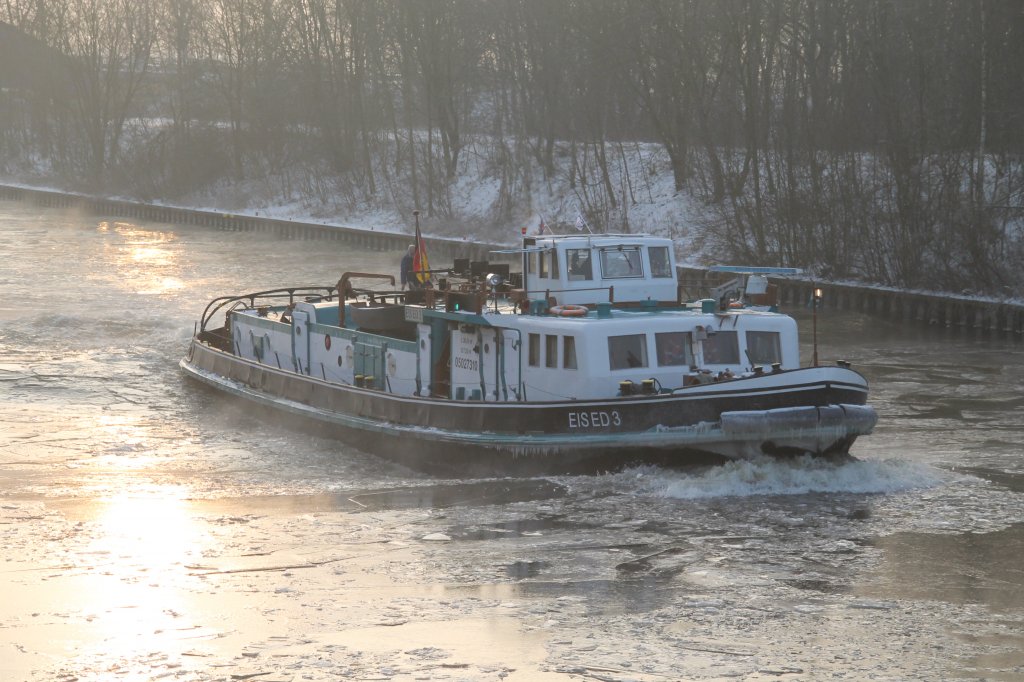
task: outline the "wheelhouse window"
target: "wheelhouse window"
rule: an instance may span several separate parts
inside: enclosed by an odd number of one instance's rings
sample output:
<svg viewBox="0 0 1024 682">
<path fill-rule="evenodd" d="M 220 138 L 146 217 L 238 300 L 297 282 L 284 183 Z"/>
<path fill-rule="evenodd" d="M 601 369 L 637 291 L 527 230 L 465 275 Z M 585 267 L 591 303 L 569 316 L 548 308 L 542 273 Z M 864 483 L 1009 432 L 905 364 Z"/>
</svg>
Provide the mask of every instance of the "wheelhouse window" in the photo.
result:
<svg viewBox="0 0 1024 682">
<path fill-rule="evenodd" d="M 558 364 L 558 335 L 545 335 L 545 366 L 549 368 L 557 368 Z"/>
<path fill-rule="evenodd" d="M 609 356 L 609 363 L 612 370 L 648 367 L 648 363 L 645 334 L 610 336 L 608 340 Z"/>
<path fill-rule="evenodd" d="M 655 334 L 657 361 L 658 366 L 688 366 L 693 364 L 692 339 L 690 332 L 668 332 Z"/>
<path fill-rule="evenodd" d="M 755 365 L 769 365 L 776 362 L 781 362 L 781 349 L 780 336 L 779 332 L 749 331 L 746 334 L 747 354 L 751 363 Z"/>
<path fill-rule="evenodd" d="M 528 362 L 529 366 L 540 367 L 540 335 L 535 333 L 530 333 L 528 339 Z"/>
<path fill-rule="evenodd" d="M 549 275 L 548 261 L 549 261 L 549 251 L 543 251 L 538 254 L 539 258 L 539 277 L 543 278 L 547 278 Z"/>
<path fill-rule="evenodd" d="M 601 257 L 602 277 L 606 279 L 627 278 L 638 278 L 643 277 L 643 272 L 639 247 L 620 247 L 612 249 L 601 249 Z"/>
<path fill-rule="evenodd" d="M 555 248 L 550 251 L 550 277 L 557 280 L 560 276 L 559 257 L 558 252 Z"/>
<path fill-rule="evenodd" d="M 739 349 L 737 331 L 719 331 L 715 333 L 709 332 L 708 336 L 703 342 L 704 363 L 711 365 L 718 364 L 735 365 L 739 364 Z"/>
<path fill-rule="evenodd" d="M 577 369 L 577 365 L 575 343 L 575 336 L 565 336 L 563 339 L 563 368 L 568 369 Z"/>
<path fill-rule="evenodd" d="M 568 279 L 571 281 L 578 280 L 593 280 L 591 253 L 590 249 L 567 249 L 566 254 Z"/>
<path fill-rule="evenodd" d="M 648 247 L 648 252 L 652 277 L 655 278 L 672 278 L 672 274 L 669 250 L 667 246 Z"/>
</svg>

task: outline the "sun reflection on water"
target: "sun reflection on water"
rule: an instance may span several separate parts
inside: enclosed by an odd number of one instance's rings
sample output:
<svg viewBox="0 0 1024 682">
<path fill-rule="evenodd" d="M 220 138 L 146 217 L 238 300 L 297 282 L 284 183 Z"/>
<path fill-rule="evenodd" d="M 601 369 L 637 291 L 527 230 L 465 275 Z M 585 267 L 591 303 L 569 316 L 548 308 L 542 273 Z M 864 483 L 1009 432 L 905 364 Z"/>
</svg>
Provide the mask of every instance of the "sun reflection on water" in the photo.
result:
<svg viewBox="0 0 1024 682">
<path fill-rule="evenodd" d="M 187 566 L 198 559 L 210 539 L 190 506 L 186 489 L 173 485 L 155 485 L 108 496 L 97 501 L 94 508 L 97 514 L 91 525 L 93 539 L 83 554 L 95 559 L 91 582 L 94 589 L 82 596 L 81 611 L 98 653 L 107 661 L 130 660 L 148 652 L 159 651 L 173 655 L 176 646 L 167 640 L 182 642 L 184 637 L 175 636 L 176 631 L 191 632 L 192 624 L 184 620 L 193 598 Z"/>
<path fill-rule="evenodd" d="M 116 221 L 112 222 L 100 222 L 98 230 L 105 233 L 115 233 L 122 241 L 110 245 L 108 259 L 114 266 L 117 279 L 136 292 L 144 294 L 162 294 L 184 288 L 178 253 L 175 246 L 179 238 L 174 231 L 162 230 L 150 230 L 132 223 Z"/>
<path fill-rule="evenodd" d="M 121 443 L 134 447 L 145 444 L 148 440 L 148 436 L 144 427 L 139 424 L 139 419 L 137 415 L 122 415 L 100 414 L 95 416 L 95 423 L 92 429 L 96 434 L 102 436 L 104 440 Z"/>
<path fill-rule="evenodd" d="M 159 571 L 178 563 L 193 548 L 196 534 L 188 507 L 186 491 L 179 486 L 151 486 L 142 492 L 138 491 L 115 494 L 98 501 L 99 515 L 96 520 L 98 535 L 93 545 L 93 551 L 106 552 L 146 571 Z"/>
</svg>

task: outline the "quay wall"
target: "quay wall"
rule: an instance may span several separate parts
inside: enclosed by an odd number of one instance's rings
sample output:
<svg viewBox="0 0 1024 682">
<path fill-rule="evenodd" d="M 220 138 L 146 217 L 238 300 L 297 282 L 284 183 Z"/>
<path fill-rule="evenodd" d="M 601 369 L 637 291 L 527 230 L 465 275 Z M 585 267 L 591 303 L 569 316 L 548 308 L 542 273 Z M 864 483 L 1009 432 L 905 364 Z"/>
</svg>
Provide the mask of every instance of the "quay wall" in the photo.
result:
<svg viewBox="0 0 1024 682">
<path fill-rule="evenodd" d="M 192 225 L 229 231 L 267 232 L 288 238 L 333 240 L 359 248 L 383 251 L 400 251 L 405 249 L 414 237 L 410 234 L 373 230 L 216 211 L 167 206 L 40 189 L 0 184 L 0 200 L 26 201 L 40 207 L 77 209 L 96 215 L 147 220 L 183 226 Z M 487 260 L 489 249 L 500 248 L 493 245 L 455 239 L 433 238 L 424 237 L 424 241 L 437 252 L 452 257 L 465 257 L 474 260 Z"/>
<path fill-rule="evenodd" d="M 1024 303 L 967 296 L 918 292 L 853 284 L 822 282 L 790 277 L 769 277 L 769 281 L 778 287 L 780 304 L 784 306 L 801 307 L 809 306 L 815 286 L 824 289 L 818 310 L 842 310 L 859 312 L 891 319 L 910 325 L 926 325 L 946 328 L 982 331 L 1024 338 Z M 680 281 L 693 290 L 707 290 L 736 276 L 728 273 L 713 273 L 697 268 L 680 268 Z"/>
<path fill-rule="evenodd" d="M 912 292 L 853 284 L 826 283 L 788 277 L 770 279 L 778 288 L 782 305 L 803 306 L 809 303 L 814 286 L 824 287 L 822 309 L 848 310 L 891 318 L 903 323 L 978 330 L 1024 337 L 1024 304 L 973 297 Z M 269 232 L 288 238 L 333 240 L 364 249 L 399 252 L 409 244 L 412 235 L 231 213 L 166 206 L 0 184 L 0 200 L 28 201 L 37 206 L 78 209 L 97 215 L 142 219 L 184 226 L 192 225 L 230 231 Z M 450 258 L 461 257 L 487 261 L 489 251 L 502 246 L 454 239 L 425 238 L 431 248 Z M 707 295 L 709 289 L 733 277 L 726 273 L 712 273 L 700 268 L 680 267 L 680 281 L 691 294 Z"/>
</svg>

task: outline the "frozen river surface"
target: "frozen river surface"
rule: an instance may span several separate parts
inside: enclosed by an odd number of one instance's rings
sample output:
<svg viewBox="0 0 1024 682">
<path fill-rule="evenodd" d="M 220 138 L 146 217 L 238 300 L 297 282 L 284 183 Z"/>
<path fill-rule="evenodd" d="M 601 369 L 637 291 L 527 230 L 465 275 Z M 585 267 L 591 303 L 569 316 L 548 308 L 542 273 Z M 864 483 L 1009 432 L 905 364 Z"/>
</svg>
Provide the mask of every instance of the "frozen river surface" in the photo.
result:
<svg viewBox="0 0 1024 682">
<path fill-rule="evenodd" d="M 197 315 L 213 296 L 280 285 L 333 283 L 344 269 L 392 272 L 400 254 L 350 251 L 336 243 L 118 221 L 0 201 L 0 679 L 7 680 L 805 680 L 1024 680 L 1024 347 L 1020 342 L 931 329 L 904 330 L 878 319 L 830 312 L 819 318 L 822 360 L 848 359 L 869 378 L 881 422 L 875 434 L 856 443 L 853 463 L 761 460 L 700 469 L 641 468 L 593 476 L 448 481 L 406 470 L 340 444 L 261 422 L 183 379 L 177 367 Z"/>
</svg>

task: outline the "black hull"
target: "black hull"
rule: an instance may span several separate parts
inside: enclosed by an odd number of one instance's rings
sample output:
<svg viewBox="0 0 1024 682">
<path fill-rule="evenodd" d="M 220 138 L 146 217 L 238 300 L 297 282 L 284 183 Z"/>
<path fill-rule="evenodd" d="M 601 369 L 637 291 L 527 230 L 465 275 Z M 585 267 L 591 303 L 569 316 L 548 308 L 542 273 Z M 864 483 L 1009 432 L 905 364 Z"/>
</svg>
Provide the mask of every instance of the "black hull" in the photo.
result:
<svg viewBox="0 0 1024 682">
<path fill-rule="evenodd" d="M 415 440 L 408 435 L 351 428 L 292 412 L 282 411 L 279 407 L 258 403 L 239 396 L 229 396 L 240 414 L 311 435 L 340 441 L 356 449 L 432 476 L 462 478 L 485 478 L 505 476 L 529 476 L 595 474 L 618 471 L 629 466 L 648 464 L 669 468 L 721 465 L 732 458 L 695 449 L 633 448 L 612 448 L 578 449 L 560 452 L 529 452 L 511 453 L 477 445 Z M 199 389 L 223 396 L 219 388 L 204 382 Z"/>
<path fill-rule="evenodd" d="M 407 396 L 327 382 L 249 361 L 194 340 L 182 365 L 188 375 L 222 391 L 316 425 L 319 433 L 337 436 L 367 451 L 378 453 L 420 469 L 488 476 L 509 471 L 564 472 L 612 470 L 637 461 L 670 464 L 712 463 L 727 458 L 763 454 L 786 455 L 808 452 L 820 455 L 845 455 L 858 434 L 868 433 L 875 422 L 869 408 L 855 408 L 866 403 L 866 384 L 857 372 L 839 368 L 812 368 L 700 386 L 670 394 L 623 397 L 603 400 L 526 403 L 488 403 Z M 750 426 L 745 416 L 776 415 L 787 417 L 784 424 Z M 792 424 L 787 414 L 794 408 L 803 410 Z M 722 414 L 745 417 L 727 423 Z"/>
</svg>

